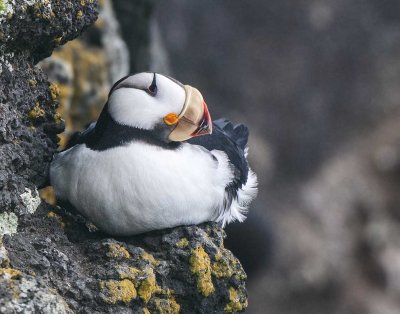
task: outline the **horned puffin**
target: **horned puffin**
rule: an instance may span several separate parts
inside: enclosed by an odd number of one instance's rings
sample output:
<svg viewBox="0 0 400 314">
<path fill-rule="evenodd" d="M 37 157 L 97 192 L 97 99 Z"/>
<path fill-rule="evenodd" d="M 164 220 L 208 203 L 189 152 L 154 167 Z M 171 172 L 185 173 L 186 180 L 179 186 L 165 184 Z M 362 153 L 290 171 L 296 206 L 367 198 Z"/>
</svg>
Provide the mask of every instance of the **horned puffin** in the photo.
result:
<svg viewBox="0 0 400 314">
<path fill-rule="evenodd" d="M 92 123 L 85 131 L 75 134 L 62 152 L 56 154 L 50 166 L 49 177 L 58 200 L 66 201 L 103 231 L 112 235 L 125 236 L 182 225 L 197 224 L 208 221 L 217 221 L 223 226 L 235 220 L 242 222 L 250 203 L 257 195 L 257 177 L 248 165 L 247 156 L 248 128 L 241 124 L 236 126 L 224 119 L 212 122 L 208 108 L 201 93 L 197 89 L 162 74 L 146 72 L 125 77 L 116 82 L 111 89 L 106 103 L 97 121 Z"/>
</svg>

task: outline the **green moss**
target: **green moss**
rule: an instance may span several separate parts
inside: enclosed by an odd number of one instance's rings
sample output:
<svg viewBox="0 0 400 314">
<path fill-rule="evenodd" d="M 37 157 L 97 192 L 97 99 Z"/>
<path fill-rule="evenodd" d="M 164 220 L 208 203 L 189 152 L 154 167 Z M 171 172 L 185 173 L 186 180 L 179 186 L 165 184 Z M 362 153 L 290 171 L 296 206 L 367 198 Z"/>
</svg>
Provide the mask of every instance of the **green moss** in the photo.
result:
<svg viewBox="0 0 400 314">
<path fill-rule="evenodd" d="M 190 265 L 191 272 L 197 276 L 197 287 L 199 292 L 203 295 L 207 297 L 208 296 L 215 291 L 212 281 L 211 276 L 211 264 L 210 259 L 208 255 L 200 245 L 193 250 L 189 261 Z"/>
<path fill-rule="evenodd" d="M 115 280 L 101 281 L 100 283 L 100 287 L 102 295 L 101 296 L 104 301 L 109 304 L 114 304 L 118 302 L 123 302 L 127 304 L 137 297 L 137 292 L 133 283 L 129 279 L 125 279 L 120 281 Z"/>
<path fill-rule="evenodd" d="M 5 5 L 4 0 L 0 0 L 0 14 L 4 12 L 5 10 Z"/>
</svg>

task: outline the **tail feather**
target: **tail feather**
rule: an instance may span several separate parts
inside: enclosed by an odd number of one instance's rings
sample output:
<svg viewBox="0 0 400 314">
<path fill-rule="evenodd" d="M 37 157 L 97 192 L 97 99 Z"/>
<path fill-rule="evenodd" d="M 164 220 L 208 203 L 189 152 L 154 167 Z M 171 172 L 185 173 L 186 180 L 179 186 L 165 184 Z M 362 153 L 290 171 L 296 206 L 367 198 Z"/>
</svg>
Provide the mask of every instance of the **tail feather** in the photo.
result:
<svg viewBox="0 0 400 314">
<path fill-rule="evenodd" d="M 246 147 L 248 142 L 249 131 L 247 127 L 243 124 L 239 124 L 234 126 L 233 123 L 228 120 L 223 118 L 224 119 L 219 119 L 214 121 L 215 126 L 216 125 L 221 129 L 222 129 L 224 133 L 236 143 L 241 149 L 245 150 Z"/>
</svg>

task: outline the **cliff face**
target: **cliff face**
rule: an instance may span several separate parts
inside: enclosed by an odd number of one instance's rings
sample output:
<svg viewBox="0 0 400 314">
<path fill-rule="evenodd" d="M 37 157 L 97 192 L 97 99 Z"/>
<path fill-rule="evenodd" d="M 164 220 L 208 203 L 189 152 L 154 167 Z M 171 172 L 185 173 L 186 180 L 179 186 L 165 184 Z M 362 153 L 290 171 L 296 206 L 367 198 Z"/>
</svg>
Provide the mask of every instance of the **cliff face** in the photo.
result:
<svg viewBox="0 0 400 314">
<path fill-rule="evenodd" d="M 47 168 L 57 146 L 57 139 L 56 134 L 63 130 L 63 124 L 59 116 L 55 113 L 56 105 L 55 99 L 57 91 L 55 85 L 49 85 L 45 75 L 33 65 L 41 59 L 51 54 L 54 48 L 79 35 L 81 31 L 91 24 L 96 18 L 96 5 L 91 1 L 70 2 L 48 1 L 9 1 L 2 0 L 0 4 L 0 63 L 0 83 L 2 87 L 0 91 L 1 111 L 0 126 L 0 204 L 1 212 L 0 217 L 2 234 L 8 234 L 16 232 L 17 220 L 28 214 L 33 214 L 40 203 L 36 187 L 44 182 L 47 176 Z"/>
<path fill-rule="evenodd" d="M 97 16 L 97 4 L 94 0 L 71 1 L 44 0 L 40 1 L 0 0 L 0 188 L 0 313 L 76 313 L 209 313 L 211 308 L 215 312 L 240 312 L 248 306 L 245 285 L 246 276 L 238 260 L 223 245 L 224 232 L 214 224 L 182 227 L 151 233 L 136 237 L 115 239 L 100 232 L 91 224 L 72 211 L 49 205 L 40 200 L 37 189 L 46 180 L 48 166 L 57 147 L 57 134 L 64 130 L 61 112 L 57 112 L 57 97 L 65 91 L 64 87 L 48 83 L 46 75 L 35 64 L 52 53 L 53 49 L 80 35 L 82 31 L 93 23 Z"/>
</svg>

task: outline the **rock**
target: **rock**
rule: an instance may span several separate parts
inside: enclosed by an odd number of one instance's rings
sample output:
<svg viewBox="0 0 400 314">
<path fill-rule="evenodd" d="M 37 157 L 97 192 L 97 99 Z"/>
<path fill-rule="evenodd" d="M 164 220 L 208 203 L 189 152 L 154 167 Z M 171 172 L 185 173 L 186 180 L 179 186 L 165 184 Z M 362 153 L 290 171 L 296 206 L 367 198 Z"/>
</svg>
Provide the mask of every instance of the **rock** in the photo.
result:
<svg viewBox="0 0 400 314">
<path fill-rule="evenodd" d="M 150 233 L 130 238 L 113 238 L 99 231 L 71 209 L 70 211 L 41 202 L 38 197 L 37 187 L 46 183 L 49 163 L 57 148 L 57 135 L 64 127 L 60 114 L 56 112 L 58 96 L 66 91 L 62 85 L 49 84 L 41 69 L 35 66 L 36 62 L 49 55 L 54 48 L 77 36 L 95 20 L 97 13 L 96 2 L 91 0 L 59 2 L 55 0 L 44 1 L 2 0 L 0 4 L 0 85 L 0 199 L 0 313 L 23 313 L 27 312 L 50 313 L 185 313 L 233 312 L 243 311 L 247 307 L 246 276 L 239 261 L 223 245 L 224 232 L 215 224 L 210 223 L 199 226 L 188 226 Z M 60 62 L 52 63 L 54 77 L 74 86 L 77 77 L 71 77 L 71 65 Z M 85 46 L 81 43 L 71 43 L 73 53 Z M 149 16 L 143 13 L 142 20 L 146 20 Z"/>
<path fill-rule="evenodd" d="M 20 313 L 47 313 L 72 314 L 73 312 L 65 302 L 55 291 L 40 283 L 32 276 L 23 274 L 19 271 L 11 268 L 0 268 L 0 312 L 5 314 Z"/>
<path fill-rule="evenodd" d="M 20 232 L 11 236 L 4 236 L 3 240 L 12 267 L 25 274 L 33 274 L 43 282 L 45 286 L 55 288 L 71 309 L 75 312 L 82 309 L 88 313 L 136 313 L 147 308 L 152 313 L 209 313 L 210 307 L 217 313 L 243 311 L 247 305 L 247 295 L 244 284 L 246 277 L 240 263 L 223 245 L 224 231 L 212 222 L 198 226 L 185 226 L 172 229 L 148 233 L 141 236 L 115 239 L 99 231 L 90 232 L 82 219 L 61 209 L 55 209 L 48 206 L 43 206 L 20 226 Z"/>
<path fill-rule="evenodd" d="M 0 91 L 1 112 L 0 125 L 0 209 L 3 217 L 20 217 L 32 213 L 38 205 L 38 197 L 36 186 L 43 184 L 46 180 L 48 165 L 57 146 L 57 139 L 56 134 L 63 130 L 63 123 L 57 116 L 55 112 L 56 104 L 52 96 L 52 89 L 42 72 L 34 66 L 37 61 L 51 53 L 53 48 L 79 35 L 81 31 L 94 21 L 96 14 L 96 5 L 92 1 L 70 2 L 61 3 L 56 1 L 28 1 L 16 0 L 1 2 L 5 4 L 0 11 L 0 83 L 2 87 Z M 0 229 L 9 228 L 0 223 Z M 11 219 L 1 219 L 9 222 Z"/>
</svg>

